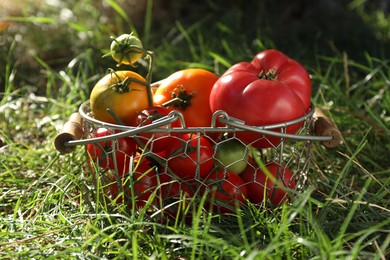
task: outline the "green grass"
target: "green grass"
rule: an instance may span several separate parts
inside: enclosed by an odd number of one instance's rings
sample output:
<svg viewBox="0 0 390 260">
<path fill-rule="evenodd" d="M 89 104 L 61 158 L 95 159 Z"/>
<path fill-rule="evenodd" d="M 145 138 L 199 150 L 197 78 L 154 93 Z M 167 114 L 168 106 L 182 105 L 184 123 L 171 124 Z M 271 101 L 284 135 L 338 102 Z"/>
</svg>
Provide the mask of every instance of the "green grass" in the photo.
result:
<svg viewBox="0 0 390 260">
<path fill-rule="evenodd" d="M 107 50 L 110 41 L 109 36 L 136 30 L 138 34 L 156 54 L 154 80 L 160 79 L 179 69 L 187 67 L 201 67 L 221 73 L 237 61 L 248 60 L 261 49 L 282 46 L 275 33 L 269 34 L 271 20 L 265 20 L 263 30 L 251 30 L 248 35 L 241 33 L 240 28 L 247 23 L 242 11 L 228 12 L 223 7 L 212 5 L 213 12 L 225 15 L 207 15 L 190 23 L 184 19 L 168 24 L 158 32 L 154 32 L 153 13 L 148 9 L 144 26 L 133 25 L 131 19 L 116 1 L 107 1 L 106 9 L 98 6 L 92 1 L 82 0 L 59 7 L 46 6 L 38 20 L 34 10 L 27 9 L 17 18 L 13 18 L 16 26 L 0 34 L 3 44 L 0 48 L 2 60 L 0 82 L 4 87 L 0 103 L 0 258 L 9 259 L 115 258 L 200 259 L 384 259 L 390 258 L 390 161 L 389 157 L 390 115 L 390 61 L 377 49 L 383 42 L 368 49 L 358 52 L 331 52 L 320 44 L 300 42 L 287 52 L 306 66 L 312 77 L 313 87 L 313 103 L 324 110 L 337 124 L 343 135 L 343 143 L 333 151 L 314 143 L 308 186 L 296 195 L 291 202 L 276 209 L 250 207 L 229 216 L 210 215 L 195 207 L 193 221 L 188 225 L 179 220 L 169 225 L 162 224 L 147 214 L 129 211 L 122 205 L 114 205 L 101 197 L 85 167 L 84 147 L 78 147 L 73 153 L 62 156 L 54 149 L 53 140 L 68 117 L 88 98 L 92 86 L 113 62 L 100 58 Z M 351 8 L 357 8 L 364 21 L 378 24 L 378 32 L 383 34 L 388 17 L 375 13 L 371 15 L 361 8 L 365 1 L 351 1 Z M 59 9 L 70 6 L 78 20 L 56 20 Z M 104 9 L 116 13 L 111 24 L 98 23 Z M 28 30 L 22 41 L 13 38 L 20 30 Z M 65 51 L 65 55 L 50 56 L 53 50 Z M 57 31 L 59 36 L 53 37 L 53 31 Z M 167 37 L 161 38 L 168 30 Z M 141 65 L 137 70 L 144 71 Z"/>
</svg>

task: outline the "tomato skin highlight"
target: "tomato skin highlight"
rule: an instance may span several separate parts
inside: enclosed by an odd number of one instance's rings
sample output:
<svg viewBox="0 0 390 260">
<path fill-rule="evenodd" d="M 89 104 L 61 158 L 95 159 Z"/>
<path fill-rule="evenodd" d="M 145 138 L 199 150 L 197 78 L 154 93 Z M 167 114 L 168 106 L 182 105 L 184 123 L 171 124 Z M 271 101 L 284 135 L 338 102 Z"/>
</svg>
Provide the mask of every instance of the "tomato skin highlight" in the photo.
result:
<svg viewBox="0 0 390 260">
<path fill-rule="evenodd" d="M 228 113 L 228 115 L 239 119 L 245 121 L 245 124 L 252 126 L 262 126 L 280 123 L 295 119 L 305 115 L 310 108 L 311 87 L 311 83 L 309 75 L 302 65 L 286 56 L 277 50 L 266 50 L 256 55 L 250 63 L 246 62 L 241 62 L 234 65 L 225 72 L 214 85 L 210 95 L 210 107 L 212 112 L 222 110 Z M 265 139 L 252 143 L 263 135 L 250 132 L 237 133 L 237 137 L 246 143 L 258 148 L 266 148 L 280 143 L 281 139 L 277 137 L 267 136 L 269 142 Z M 294 133 L 302 126 L 302 122 L 287 127 L 287 133 Z"/>
<path fill-rule="evenodd" d="M 253 166 L 249 165 L 240 176 L 241 176 L 244 181 L 248 191 L 248 200 L 254 204 L 261 204 L 264 200 L 264 196 L 275 206 L 279 205 L 288 199 L 288 194 L 284 187 L 291 189 L 295 189 L 296 185 L 295 179 L 293 178 L 293 174 L 290 169 L 285 166 L 280 166 L 275 163 L 271 163 L 266 165 L 268 171 L 282 184 L 283 188 L 277 186 L 262 170 L 258 168 L 256 170 Z"/>
<path fill-rule="evenodd" d="M 187 93 L 182 95 L 189 99 L 183 102 L 175 103 L 168 106 L 168 109 L 180 111 L 183 115 L 185 120 L 186 126 L 193 127 L 206 127 L 211 125 L 212 112 L 209 106 L 209 98 L 211 90 L 214 84 L 218 80 L 218 76 L 211 72 L 203 69 L 195 68 L 191 69 L 186 69 L 178 71 L 167 77 L 157 89 L 154 95 L 154 105 L 163 105 L 172 100 L 175 96 L 180 97 L 181 93 Z"/>
<path fill-rule="evenodd" d="M 146 86 L 137 82 L 131 81 L 132 78 L 142 83 L 146 83 L 145 79 L 140 75 L 132 71 L 115 71 L 106 75 L 97 82 L 91 92 L 90 97 L 90 106 L 94 118 L 101 121 L 114 124 L 118 124 L 122 123 L 126 125 L 131 125 L 134 121 L 138 113 L 145 109 L 149 106 L 148 94 Z M 106 110 L 109 109 L 118 117 L 121 122 L 119 122 Z M 130 79 L 130 83 L 126 81 Z"/>
</svg>

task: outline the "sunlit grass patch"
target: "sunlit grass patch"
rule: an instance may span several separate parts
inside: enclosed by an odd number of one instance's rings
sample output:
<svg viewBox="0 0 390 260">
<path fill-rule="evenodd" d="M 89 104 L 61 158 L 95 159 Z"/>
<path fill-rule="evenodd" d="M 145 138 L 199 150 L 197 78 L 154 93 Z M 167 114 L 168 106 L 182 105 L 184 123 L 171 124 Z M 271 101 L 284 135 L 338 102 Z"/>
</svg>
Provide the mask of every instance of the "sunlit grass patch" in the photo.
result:
<svg viewBox="0 0 390 260">
<path fill-rule="evenodd" d="M 106 5 L 102 10 L 93 1 L 84 0 L 47 6 L 38 15 L 28 8 L 21 14 L 10 19 L 11 25 L 1 32 L 1 51 L 0 136 L 0 258 L 147 258 L 164 259 L 179 258 L 190 259 L 243 258 L 266 259 L 389 259 L 390 228 L 389 191 L 390 178 L 389 157 L 390 66 L 387 56 L 373 56 L 367 52 L 362 60 L 354 60 L 347 50 L 329 55 L 329 50 L 318 49 L 308 57 L 296 52 L 312 76 L 313 90 L 312 102 L 334 120 L 345 138 L 339 147 L 329 151 L 316 142 L 312 146 L 312 159 L 306 187 L 295 193 L 292 201 L 275 208 L 251 205 L 228 215 L 211 214 L 201 208 L 203 198 L 189 203 L 193 220 L 187 223 L 178 217 L 168 224 L 159 222 L 159 212 L 135 211 L 124 204 L 114 203 L 111 197 L 102 194 L 103 184 L 97 184 L 87 169 L 85 147 L 79 147 L 71 154 L 61 155 L 54 149 L 53 140 L 65 121 L 89 96 L 91 88 L 113 63 L 101 56 L 107 52 L 111 36 L 126 33 L 133 29 L 131 17 L 117 1 L 106 1 Z M 148 12 L 144 29 L 136 32 L 156 54 L 155 81 L 183 68 L 201 67 L 220 74 L 237 61 L 247 61 L 260 50 L 278 47 L 277 41 L 266 35 L 269 28 L 258 28 L 258 38 L 237 31 L 238 24 L 230 25 L 227 12 L 215 26 L 209 26 L 215 17 L 206 15 L 191 25 L 178 21 L 164 38 L 155 37 L 153 16 Z M 380 21 L 381 35 L 387 27 L 385 14 L 378 13 L 372 19 Z M 106 9 L 115 14 L 111 23 L 100 22 Z M 237 13 L 230 22 L 240 22 L 244 13 Z M 145 70 L 140 63 L 137 69 Z"/>
</svg>

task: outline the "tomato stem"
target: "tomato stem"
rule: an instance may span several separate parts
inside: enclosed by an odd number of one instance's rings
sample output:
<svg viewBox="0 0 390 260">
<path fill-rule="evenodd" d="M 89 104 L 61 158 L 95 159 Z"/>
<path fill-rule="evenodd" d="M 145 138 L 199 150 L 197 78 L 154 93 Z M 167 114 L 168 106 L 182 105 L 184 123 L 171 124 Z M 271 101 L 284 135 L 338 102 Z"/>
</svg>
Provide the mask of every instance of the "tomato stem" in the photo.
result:
<svg viewBox="0 0 390 260">
<path fill-rule="evenodd" d="M 109 108 L 107 108 L 107 111 L 114 119 L 119 125 L 125 125 L 121 119 L 116 115 L 114 111 L 113 111 Z"/>
<path fill-rule="evenodd" d="M 167 107 L 173 106 L 184 110 L 186 108 L 191 105 L 191 100 L 195 94 L 194 92 L 190 92 L 190 94 L 182 85 L 178 85 L 174 90 L 171 95 L 172 97 L 172 99 L 162 104 L 162 106 Z"/>
<path fill-rule="evenodd" d="M 148 72 L 145 78 L 146 79 L 146 83 L 144 82 L 136 82 L 145 86 L 146 87 L 148 100 L 149 106 L 153 106 L 153 94 L 150 86 L 151 84 L 152 76 L 154 61 L 154 53 L 145 49 L 138 47 L 132 46 L 131 48 L 132 50 L 136 50 L 145 54 L 145 59 L 149 59 L 148 68 Z"/>
<path fill-rule="evenodd" d="M 131 77 L 127 77 L 122 80 L 116 72 L 111 69 L 110 68 L 111 73 L 113 73 L 117 78 L 118 82 L 114 83 L 109 87 L 118 93 L 125 93 L 131 91 L 130 87 L 129 87 L 132 82 L 139 83 L 137 84 L 145 85 L 146 83 L 136 78 Z"/>
<path fill-rule="evenodd" d="M 154 53 L 152 52 L 136 46 L 132 46 L 125 50 L 129 52 L 134 52 L 136 51 L 142 53 L 143 53 L 147 56 L 145 58 L 149 59 L 148 70 L 148 72 L 145 78 L 146 82 L 146 83 L 136 79 L 132 78 L 127 78 L 122 81 L 121 81 L 119 76 L 111 69 L 111 72 L 115 73 L 115 74 L 118 79 L 118 83 L 112 85 L 111 87 L 116 91 L 120 93 L 128 92 L 129 90 L 128 86 L 131 82 L 135 82 L 140 84 L 146 87 L 149 106 L 153 106 L 153 94 L 150 85 L 151 85 L 152 73 L 153 66 L 154 60 Z M 134 67 L 133 65 L 130 66 Z"/>
<path fill-rule="evenodd" d="M 145 86 L 147 89 L 148 98 L 149 106 L 153 106 L 153 95 L 150 84 L 151 86 L 152 73 L 154 61 L 154 54 L 152 51 L 148 51 L 144 50 L 146 52 L 146 56 L 149 60 L 148 73 L 146 77 L 146 84 Z"/>
<path fill-rule="evenodd" d="M 135 68 L 135 63 L 145 55 L 145 59 L 149 59 L 148 72 L 145 78 L 146 82 L 147 83 L 135 80 L 124 80 L 123 83 L 120 80 L 118 75 L 116 75 L 118 79 L 118 84 L 111 86 L 116 91 L 120 93 L 127 92 L 129 91 L 127 85 L 133 81 L 141 84 L 146 87 L 147 91 L 148 100 L 149 106 L 153 106 L 153 94 L 151 88 L 151 80 L 153 65 L 153 52 L 147 50 L 143 48 L 140 40 L 131 32 L 130 34 L 125 34 L 117 38 L 112 36 L 111 38 L 117 45 L 118 50 L 111 47 L 111 51 L 102 57 L 106 57 L 110 55 L 113 55 L 117 52 L 121 54 L 119 61 L 114 58 L 117 62 L 118 67 L 123 64 L 131 65 L 130 66 Z M 133 54 L 140 57 L 136 60 L 130 62 L 132 63 L 121 63 L 127 57 Z M 120 38 L 123 36 L 127 37 L 124 39 Z"/>
<path fill-rule="evenodd" d="M 259 73 L 258 77 L 259 79 L 270 80 L 275 80 L 277 79 L 276 70 L 273 68 L 271 69 L 266 72 L 263 70 Z"/>
</svg>

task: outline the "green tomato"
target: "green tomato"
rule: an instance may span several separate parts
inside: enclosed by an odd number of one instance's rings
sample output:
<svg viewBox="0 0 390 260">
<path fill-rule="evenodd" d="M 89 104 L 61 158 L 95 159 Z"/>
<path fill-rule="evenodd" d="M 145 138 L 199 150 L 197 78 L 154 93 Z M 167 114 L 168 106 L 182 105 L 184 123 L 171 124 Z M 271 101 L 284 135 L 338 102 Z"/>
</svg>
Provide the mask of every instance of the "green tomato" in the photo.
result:
<svg viewBox="0 0 390 260">
<path fill-rule="evenodd" d="M 110 49 L 112 54 L 112 58 L 118 63 L 118 66 L 122 64 L 133 65 L 137 61 L 142 58 L 144 53 L 142 43 L 139 39 L 131 34 L 123 34 L 113 40 L 111 44 Z"/>
<path fill-rule="evenodd" d="M 249 149 L 242 143 L 237 139 L 228 139 L 218 143 L 215 149 L 215 158 L 218 164 L 223 167 L 237 175 L 243 172 L 246 167 L 248 163 L 249 153 Z"/>
</svg>

